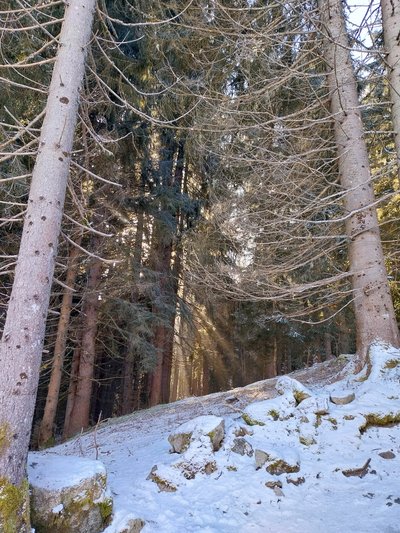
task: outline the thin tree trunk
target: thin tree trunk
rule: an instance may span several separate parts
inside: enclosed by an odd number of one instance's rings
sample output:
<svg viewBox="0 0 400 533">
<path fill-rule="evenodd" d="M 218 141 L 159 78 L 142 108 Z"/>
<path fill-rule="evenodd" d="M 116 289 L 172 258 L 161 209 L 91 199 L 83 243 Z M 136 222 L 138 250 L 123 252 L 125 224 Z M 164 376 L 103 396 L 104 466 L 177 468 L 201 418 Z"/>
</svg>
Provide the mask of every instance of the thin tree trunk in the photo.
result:
<svg viewBox="0 0 400 533">
<path fill-rule="evenodd" d="M 71 412 L 68 428 L 65 436 L 68 437 L 72 436 L 89 426 L 90 405 L 95 361 L 95 343 L 97 331 L 98 313 L 101 301 L 98 296 L 98 287 L 101 281 L 102 261 L 95 257 L 91 259 L 88 273 L 87 292 L 85 299 L 85 304 L 82 311 L 84 324 L 83 329 L 79 368 L 77 379 L 75 395 L 73 406 Z"/>
<path fill-rule="evenodd" d="M 76 394 L 76 389 L 79 371 L 80 358 L 81 350 L 81 342 L 83 330 L 79 331 L 78 341 L 73 354 L 70 373 L 69 385 L 68 389 L 66 410 L 65 415 L 64 421 L 63 436 L 63 440 L 67 439 L 69 434 L 69 426 L 73 407 Z"/>
<path fill-rule="evenodd" d="M 277 345 L 277 341 L 276 336 L 274 336 L 273 341 L 272 353 L 271 353 L 267 355 L 265 379 L 276 377 L 277 373 L 277 354 L 278 350 Z"/>
<path fill-rule="evenodd" d="M 324 346 L 325 356 L 325 360 L 329 360 L 333 358 L 334 357 L 332 351 L 332 337 L 330 333 L 328 332 L 324 332 Z"/>
<path fill-rule="evenodd" d="M 386 55 L 387 74 L 389 82 L 390 95 L 392 103 L 392 107 L 391 112 L 392 116 L 393 128 L 396 133 L 394 137 L 397 157 L 398 172 L 400 178 L 400 6 L 398 1 L 390 0 L 381 0 L 382 16 L 384 35 L 384 40 Z"/>
<path fill-rule="evenodd" d="M 39 431 L 39 446 L 45 446 L 49 444 L 53 436 L 53 429 L 57 410 L 63 367 L 71 309 L 72 309 L 73 292 L 79 264 L 77 260 L 81 252 L 77 247 L 72 247 L 69 257 L 67 274 L 65 282 L 67 287 L 63 296 L 57 333 L 55 344 L 52 368 L 44 412 Z"/>
<path fill-rule="evenodd" d="M 329 69 L 328 82 L 331 94 L 331 106 L 339 163 L 340 181 L 345 192 L 344 203 L 346 212 L 351 216 L 347 219 L 346 230 L 349 241 L 349 258 L 352 275 L 357 339 L 358 368 L 364 365 L 368 348 L 373 341 L 381 340 L 399 347 L 399 335 L 387 278 L 376 210 L 373 205 L 375 199 L 371 179 L 367 149 L 363 136 L 363 130 L 354 72 L 348 48 L 348 37 L 345 26 L 341 0 L 318 0 L 322 21 L 326 31 L 326 61 Z"/>
<path fill-rule="evenodd" d="M 123 381 L 122 390 L 121 411 L 121 415 L 125 415 L 130 413 L 133 411 L 134 401 L 134 392 L 133 388 L 134 376 L 134 363 L 133 358 L 126 355 L 124 362 L 123 369 Z"/>
<path fill-rule="evenodd" d="M 95 0 L 71 0 L 67 6 L 59 40 L 60 44 L 53 72 L 39 144 L 39 148 L 33 173 L 17 266 L 0 349 L 1 377 L 0 426 L 1 439 L 0 470 L 0 489 L 3 500 L 11 495 L 15 498 L 15 490 L 25 490 L 20 505 L 12 504 L 16 512 L 7 517 L 2 510 L 8 505 L 3 501 L 0 510 L 0 530 L 6 531 L 13 527 L 20 532 L 30 531 L 29 519 L 26 512 L 27 502 L 26 462 L 37 390 L 50 294 L 63 207 L 79 99 L 79 89 L 83 80 L 86 51 L 90 36 L 95 4 Z"/>
</svg>

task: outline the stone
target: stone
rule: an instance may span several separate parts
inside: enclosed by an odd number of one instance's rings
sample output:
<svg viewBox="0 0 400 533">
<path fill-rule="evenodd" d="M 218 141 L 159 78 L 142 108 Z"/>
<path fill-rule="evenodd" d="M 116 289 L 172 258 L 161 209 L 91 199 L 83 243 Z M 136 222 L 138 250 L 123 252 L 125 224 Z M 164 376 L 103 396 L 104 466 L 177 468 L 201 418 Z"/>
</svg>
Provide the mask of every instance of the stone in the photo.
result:
<svg viewBox="0 0 400 533">
<path fill-rule="evenodd" d="M 152 481 L 157 484 L 158 487 L 161 492 L 177 492 L 177 487 L 172 481 L 168 479 L 164 472 L 159 471 L 158 466 L 156 465 L 152 467 L 147 479 Z"/>
<path fill-rule="evenodd" d="M 267 465 L 266 470 L 271 474 L 276 475 L 280 475 L 284 473 L 294 473 L 299 471 L 300 467 L 299 463 L 290 463 L 282 459 L 274 461 Z"/>
<path fill-rule="evenodd" d="M 253 436 L 253 431 L 243 426 L 238 426 L 240 427 L 236 428 L 235 429 L 233 432 L 236 437 L 243 437 L 247 435 L 251 436 L 252 434 Z"/>
<path fill-rule="evenodd" d="M 236 453 L 243 456 L 246 455 L 250 457 L 253 456 L 253 449 L 250 443 L 247 442 L 245 438 L 240 437 L 234 439 L 232 449 L 231 447 L 232 452 Z"/>
<path fill-rule="evenodd" d="M 265 486 L 273 490 L 276 496 L 284 496 L 284 494 L 282 490 L 282 482 L 278 480 L 276 481 L 269 481 L 265 483 Z"/>
<path fill-rule="evenodd" d="M 142 519 L 138 518 L 130 518 L 125 522 L 123 526 L 120 526 L 120 528 L 117 528 L 116 533 L 138 533 L 142 530 L 145 525 L 145 523 Z"/>
<path fill-rule="evenodd" d="M 256 449 L 255 452 L 255 457 L 256 469 L 258 469 L 262 468 L 267 461 L 269 457 L 269 455 L 265 452 L 261 450 Z"/>
<path fill-rule="evenodd" d="M 267 451 L 256 449 L 255 454 L 256 470 L 267 464 L 266 468 L 267 472 L 273 475 L 280 475 L 284 473 L 297 473 L 300 469 L 300 464 L 298 456 L 296 452 L 291 452 L 287 450 L 275 450 Z"/>
<path fill-rule="evenodd" d="M 305 478 L 303 477 L 299 477 L 295 478 L 287 477 L 286 480 L 288 484 L 292 484 L 296 486 L 298 486 L 304 483 L 305 482 Z"/>
<path fill-rule="evenodd" d="M 204 474 L 209 475 L 216 471 L 218 467 L 216 463 L 211 441 L 208 436 L 203 435 L 193 441 L 187 451 L 185 451 L 179 460 L 170 465 L 171 468 L 180 472 L 186 480 L 194 479 L 197 474 Z"/>
<path fill-rule="evenodd" d="M 355 396 L 354 392 L 350 391 L 339 391 L 341 392 L 336 392 L 331 394 L 330 397 L 330 401 L 335 404 L 338 405 L 345 405 L 350 403 L 354 401 L 355 400 Z"/>
<path fill-rule="evenodd" d="M 220 448 L 222 441 L 225 435 L 224 420 L 222 418 L 212 415 L 208 415 L 195 418 L 179 426 L 174 432 L 169 435 L 168 440 L 172 447 L 172 452 L 177 453 L 183 453 L 188 449 L 192 441 L 202 436 L 207 436 L 210 440 L 213 450 L 216 451 Z"/>
<path fill-rule="evenodd" d="M 299 404 L 304 400 L 311 397 L 312 393 L 303 385 L 298 381 L 287 376 L 280 376 L 277 381 L 275 387 L 277 391 L 281 396 L 287 393 L 291 393 L 296 401 L 297 404 Z"/>
<path fill-rule="evenodd" d="M 385 452 L 380 452 L 378 455 L 384 459 L 393 459 L 397 456 L 391 451 L 383 451 Z"/>
<path fill-rule="evenodd" d="M 275 487 L 282 488 L 282 482 L 279 480 L 275 480 L 277 481 L 269 481 L 265 483 L 265 486 L 272 489 L 277 488 Z"/>
<path fill-rule="evenodd" d="M 28 460 L 28 472 L 31 494 L 31 517 L 32 525 L 39 533 L 100 533 L 106 528 L 112 513 L 112 499 L 106 488 L 107 475 L 104 465 L 99 461 L 78 457 L 64 457 L 53 454 L 31 453 Z"/>
<path fill-rule="evenodd" d="M 304 413 L 312 413 L 316 415 L 325 415 L 329 413 L 329 402 L 328 398 L 323 396 L 319 397 L 314 396 L 304 399 L 298 407 L 299 412 Z"/>
</svg>

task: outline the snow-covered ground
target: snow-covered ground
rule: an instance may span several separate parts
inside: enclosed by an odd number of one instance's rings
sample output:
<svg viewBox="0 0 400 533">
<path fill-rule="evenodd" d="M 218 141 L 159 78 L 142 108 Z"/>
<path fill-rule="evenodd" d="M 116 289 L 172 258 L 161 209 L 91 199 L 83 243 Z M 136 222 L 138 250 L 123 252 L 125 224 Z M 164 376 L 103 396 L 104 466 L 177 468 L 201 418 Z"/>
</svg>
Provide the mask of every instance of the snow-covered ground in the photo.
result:
<svg viewBox="0 0 400 533">
<path fill-rule="evenodd" d="M 330 384 L 320 379 L 302 386 L 296 381 L 286 377 L 207 397 L 186 400 L 140 412 L 102 424 L 99 428 L 53 449 L 45 453 L 100 459 L 105 465 L 108 473 L 108 483 L 114 498 L 114 518 L 106 533 L 115 533 L 128 518 L 142 518 L 145 522 L 143 533 L 179 533 L 183 532 L 226 533 L 240 532 L 245 533 L 400 533 L 400 351 L 375 345 L 371 350 L 372 370 L 367 380 L 362 374 L 356 377 L 350 371 L 344 379 Z M 215 415 L 224 419 L 225 437 L 219 450 L 213 452 L 200 432 L 184 454 L 171 453 L 168 436 L 182 424 L 197 416 Z M 173 492 L 165 492 L 148 476 L 155 465 L 157 475 L 170 483 Z M 195 477 L 183 475 L 182 463 L 194 465 Z M 203 474 L 200 467 L 211 461 L 214 467 Z M 344 405 L 333 403 L 330 397 L 339 401 L 353 400 Z M 201 418 L 197 424 L 204 424 L 207 419 Z M 279 473 L 280 468 L 293 471 Z"/>
</svg>

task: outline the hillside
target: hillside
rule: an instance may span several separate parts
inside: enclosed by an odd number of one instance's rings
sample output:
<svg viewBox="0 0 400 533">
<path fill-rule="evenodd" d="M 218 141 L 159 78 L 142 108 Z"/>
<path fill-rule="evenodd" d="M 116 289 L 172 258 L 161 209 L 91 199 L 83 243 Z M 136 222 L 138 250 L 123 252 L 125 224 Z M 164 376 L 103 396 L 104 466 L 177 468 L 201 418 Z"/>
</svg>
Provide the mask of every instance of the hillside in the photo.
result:
<svg viewBox="0 0 400 533">
<path fill-rule="evenodd" d="M 98 428 L 46 452 L 52 454 L 97 458 L 107 466 L 109 486 L 114 498 L 114 520 L 105 532 L 116 533 L 129 518 L 141 518 L 145 523 L 143 533 L 205 532 L 209 533 L 254 532 L 295 533 L 345 532 L 362 533 L 400 532 L 400 392 L 400 352 L 381 346 L 374 346 L 370 354 L 371 365 L 369 375 L 353 376 L 351 360 L 343 370 L 345 359 L 327 362 L 282 378 L 259 382 L 243 388 L 199 398 L 191 398 L 104 422 Z M 183 423 L 182 433 L 192 432 L 189 448 L 181 453 L 171 453 L 168 438 Z M 210 424 L 223 418 L 225 431 L 220 448 L 214 452 L 210 443 Z"/>
</svg>

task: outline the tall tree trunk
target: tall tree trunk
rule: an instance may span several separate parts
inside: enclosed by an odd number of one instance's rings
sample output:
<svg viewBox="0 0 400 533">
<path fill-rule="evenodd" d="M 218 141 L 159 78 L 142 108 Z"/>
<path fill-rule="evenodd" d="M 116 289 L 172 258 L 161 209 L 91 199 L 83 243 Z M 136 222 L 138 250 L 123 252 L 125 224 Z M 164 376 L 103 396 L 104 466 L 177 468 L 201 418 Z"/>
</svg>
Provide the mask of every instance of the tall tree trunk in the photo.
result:
<svg viewBox="0 0 400 533">
<path fill-rule="evenodd" d="M 171 273 L 170 286 L 170 302 L 173 303 L 173 310 L 171 314 L 169 326 L 166 331 L 166 342 L 164 352 L 162 370 L 162 402 L 166 403 L 170 401 L 171 378 L 172 370 L 173 352 L 177 306 L 177 300 L 179 284 L 179 279 L 182 268 L 182 250 L 175 246 L 175 255 Z M 174 178 L 172 185 L 175 190 L 176 194 L 180 193 L 187 176 L 187 171 L 184 177 L 185 159 L 185 143 L 181 140 L 178 144 L 177 157 Z M 180 208 L 174 218 L 175 225 L 174 230 L 174 238 L 176 239 L 179 233 L 183 233 L 183 217 Z"/>
<path fill-rule="evenodd" d="M 67 274 L 65 282 L 67 287 L 64 293 L 61 306 L 60 316 L 55 344 L 52 368 L 43 417 L 39 429 L 39 446 L 46 446 L 51 440 L 53 436 L 53 429 L 57 410 L 63 367 L 67 339 L 67 335 L 70 319 L 70 315 L 72 307 L 73 292 L 79 264 L 77 260 L 81 252 L 77 247 L 72 247 L 69 257 L 67 269 Z"/>
<path fill-rule="evenodd" d="M 326 62 L 329 68 L 328 81 L 331 94 L 331 106 L 339 163 L 340 182 L 345 192 L 344 203 L 346 212 L 350 215 L 345 226 L 349 241 L 349 258 L 352 277 L 357 338 L 358 367 L 363 367 L 368 347 L 374 340 L 381 340 L 399 347 L 399 335 L 387 278 L 376 210 L 373 205 L 375 200 L 370 171 L 367 149 L 365 144 L 354 71 L 348 47 L 348 36 L 346 31 L 341 0 L 319 0 L 319 8 L 326 35 Z"/>
<path fill-rule="evenodd" d="M 265 379 L 267 379 L 272 378 L 277 376 L 277 356 L 278 352 L 277 339 L 275 335 L 273 338 L 273 342 L 272 351 L 268 353 L 266 357 L 265 372 Z"/>
<path fill-rule="evenodd" d="M 391 112 L 392 116 L 393 128 L 396 133 L 394 137 L 397 157 L 398 172 L 400 178 L 400 7 L 399 3 L 393 0 L 381 0 L 382 16 L 384 35 L 384 41 L 386 53 L 386 62 L 392 108 Z"/>
<path fill-rule="evenodd" d="M 60 44 L 53 72 L 39 144 L 39 149 L 33 173 L 17 266 L 0 349 L 1 377 L 0 426 L 1 442 L 0 465 L 0 492 L 2 499 L 0 510 L 0 530 L 30 531 L 27 502 L 26 462 L 39 376 L 47 315 L 56 253 L 60 228 L 79 100 L 79 89 L 83 80 L 87 47 L 90 37 L 95 4 L 95 0 L 71 0 L 67 6 L 59 40 Z M 2 511 L 7 505 L 7 498 L 14 498 L 17 490 L 24 491 L 19 504 L 10 503 L 15 511 L 11 517 Z"/>
<path fill-rule="evenodd" d="M 171 267 L 174 240 L 178 226 L 177 209 L 169 206 L 162 201 L 160 207 L 161 212 L 167 211 L 172 221 L 172 227 L 167 227 L 162 218 L 155 223 L 151 262 L 153 269 L 159 274 L 159 295 L 160 305 L 154 305 L 154 313 L 158 320 L 155 329 L 153 344 L 157 354 L 157 365 L 152 374 L 151 382 L 150 405 L 152 406 L 169 401 L 170 378 L 171 371 L 172 351 L 171 335 L 173 336 L 173 325 L 175 318 L 177 285 L 173 279 Z M 179 192 L 182 181 L 183 149 L 183 142 L 177 144 L 174 137 L 170 131 L 164 130 L 161 136 L 162 147 L 160 151 L 160 176 L 163 189 L 174 189 Z M 177 160 L 174 174 L 173 166 L 176 153 L 177 151 Z M 175 310 L 171 311 L 173 306 Z"/>
<path fill-rule="evenodd" d="M 81 328 L 78 335 L 77 344 L 75 348 L 72 359 L 71 366 L 67 398 L 66 410 L 64 420 L 63 436 L 63 440 L 67 439 L 69 435 L 69 426 L 73 407 L 76 394 L 76 389 L 79 371 L 80 358 L 81 350 L 81 341 L 83 333 Z"/>
<path fill-rule="evenodd" d="M 137 359 L 140 357 L 133 345 L 131 338 L 134 333 L 133 331 L 128 331 L 128 337 L 123 368 L 123 377 L 121 407 L 121 415 L 130 414 L 134 409 L 135 400 L 134 393 L 134 383 L 138 388 L 140 371 L 137 364 Z M 143 209 L 139 209 L 137 216 L 136 233 L 132 261 L 132 270 L 133 288 L 131 296 L 132 302 L 139 302 L 140 297 L 137 286 L 140 280 L 140 276 L 142 271 L 144 226 L 145 219 Z M 142 167 L 142 180 L 139 194 L 144 195 L 145 189 L 144 184 L 147 177 L 146 171 L 147 155 L 146 153 Z"/>
<path fill-rule="evenodd" d="M 134 391 L 133 386 L 135 373 L 134 362 L 133 358 L 128 356 L 128 353 L 125 357 L 123 368 L 123 383 L 122 388 L 121 411 L 121 415 L 125 415 L 130 413 L 133 411 L 134 403 Z"/>
<path fill-rule="evenodd" d="M 101 301 L 99 300 L 98 289 L 101 279 L 102 267 L 102 263 L 100 259 L 93 257 L 90 262 L 88 274 L 87 291 L 82 312 L 83 316 L 83 330 L 79 364 L 74 401 L 70 416 L 69 425 L 64 431 L 66 437 L 72 436 L 89 426 L 90 404 L 94 372 L 95 358 L 95 343 L 97 331 L 98 319 L 98 313 Z"/>
</svg>

